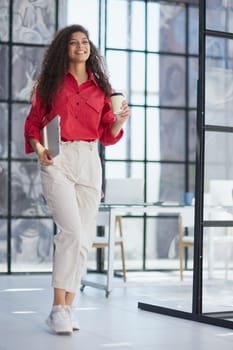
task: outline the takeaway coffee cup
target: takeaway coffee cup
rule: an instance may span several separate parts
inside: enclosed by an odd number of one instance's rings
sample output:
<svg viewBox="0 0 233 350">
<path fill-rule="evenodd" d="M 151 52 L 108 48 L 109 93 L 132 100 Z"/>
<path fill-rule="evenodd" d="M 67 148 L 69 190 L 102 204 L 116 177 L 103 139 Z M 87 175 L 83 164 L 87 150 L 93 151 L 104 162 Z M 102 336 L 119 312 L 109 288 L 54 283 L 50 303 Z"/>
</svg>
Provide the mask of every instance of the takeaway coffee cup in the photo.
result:
<svg viewBox="0 0 233 350">
<path fill-rule="evenodd" d="M 123 94 L 124 93 L 118 92 L 114 92 L 116 93 L 111 94 L 111 106 L 114 113 L 115 114 L 121 114 L 121 109 L 122 103 L 125 98 Z"/>
</svg>

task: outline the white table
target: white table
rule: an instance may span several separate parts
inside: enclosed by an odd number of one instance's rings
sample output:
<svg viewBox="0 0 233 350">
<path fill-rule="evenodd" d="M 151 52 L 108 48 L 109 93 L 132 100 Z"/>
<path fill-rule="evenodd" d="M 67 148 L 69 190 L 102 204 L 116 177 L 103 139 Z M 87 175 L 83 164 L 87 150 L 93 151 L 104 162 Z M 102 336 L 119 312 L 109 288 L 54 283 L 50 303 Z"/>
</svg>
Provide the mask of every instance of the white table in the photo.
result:
<svg viewBox="0 0 233 350">
<path fill-rule="evenodd" d="M 184 223 L 183 227 L 194 227 L 194 206 L 165 205 L 153 205 L 149 204 L 133 205 L 110 205 L 100 205 L 100 212 L 103 211 L 107 212 L 109 220 L 108 227 L 109 230 L 108 235 L 109 246 L 108 249 L 108 260 L 107 277 L 106 284 L 102 284 L 93 282 L 83 278 L 81 285 L 82 284 L 81 290 L 83 290 L 85 286 L 90 286 L 98 288 L 105 290 L 107 297 L 113 288 L 114 266 L 115 239 L 115 222 L 116 216 L 132 215 L 133 216 L 147 214 L 145 215 L 157 216 L 160 214 L 176 214 L 177 216 L 181 216 Z M 192 218 L 187 221 L 187 217 Z"/>
</svg>

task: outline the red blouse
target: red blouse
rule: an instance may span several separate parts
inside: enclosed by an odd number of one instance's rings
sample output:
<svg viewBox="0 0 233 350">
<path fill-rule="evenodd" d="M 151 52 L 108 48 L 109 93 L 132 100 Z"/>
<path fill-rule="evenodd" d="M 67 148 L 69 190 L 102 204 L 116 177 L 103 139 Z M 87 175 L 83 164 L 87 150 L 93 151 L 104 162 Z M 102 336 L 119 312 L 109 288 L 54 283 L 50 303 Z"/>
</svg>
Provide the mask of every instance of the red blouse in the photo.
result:
<svg viewBox="0 0 233 350">
<path fill-rule="evenodd" d="M 117 137 L 112 136 L 111 127 L 115 120 L 115 116 L 111 109 L 110 100 L 98 85 L 92 73 L 90 75 L 88 80 L 79 86 L 72 74 L 68 73 L 65 80 L 64 85 L 57 93 L 53 99 L 50 110 L 47 114 L 45 109 L 42 105 L 35 93 L 31 109 L 25 121 L 25 152 L 28 153 L 34 152 L 29 142 L 30 137 L 36 139 L 41 143 L 41 129 L 52 119 L 58 114 L 61 118 L 60 124 L 61 130 L 61 139 L 64 141 L 71 141 L 80 140 L 89 141 L 98 140 L 105 146 L 114 144 L 120 140 L 123 134 L 122 129 Z"/>
</svg>

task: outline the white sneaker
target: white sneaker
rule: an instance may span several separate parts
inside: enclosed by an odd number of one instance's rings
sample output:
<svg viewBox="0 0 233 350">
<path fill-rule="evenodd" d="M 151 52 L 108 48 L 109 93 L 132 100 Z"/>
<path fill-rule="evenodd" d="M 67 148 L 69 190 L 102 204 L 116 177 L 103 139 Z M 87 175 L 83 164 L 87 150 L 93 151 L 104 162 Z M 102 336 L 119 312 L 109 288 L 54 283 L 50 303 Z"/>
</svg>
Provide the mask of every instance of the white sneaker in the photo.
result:
<svg viewBox="0 0 233 350">
<path fill-rule="evenodd" d="M 62 305 L 56 305 L 52 307 L 52 310 L 49 316 L 46 320 L 47 325 L 51 328 L 51 330 L 57 334 L 71 335 L 72 333 L 72 326 L 71 311 L 69 307 Z"/>
<path fill-rule="evenodd" d="M 71 313 L 72 327 L 73 331 L 77 331 L 80 330 L 80 326 L 78 321 L 74 312 L 75 311 L 71 309 Z"/>
<path fill-rule="evenodd" d="M 80 326 L 75 314 L 74 310 L 75 309 L 70 306 L 66 306 L 70 309 L 71 316 L 72 326 L 73 331 L 77 331 L 80 330 Z"/>
</svg>

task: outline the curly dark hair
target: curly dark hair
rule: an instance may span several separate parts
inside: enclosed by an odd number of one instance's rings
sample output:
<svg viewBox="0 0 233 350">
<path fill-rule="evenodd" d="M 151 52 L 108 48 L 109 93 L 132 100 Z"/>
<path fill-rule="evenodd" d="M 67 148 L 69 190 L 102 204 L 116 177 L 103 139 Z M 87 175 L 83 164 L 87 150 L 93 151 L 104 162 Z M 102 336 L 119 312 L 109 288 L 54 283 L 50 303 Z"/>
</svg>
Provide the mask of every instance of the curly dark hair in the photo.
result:
<svg viewBox="0 0 233 350">
<path fill-rule="evenodd" d="M 104 58 L 100 55 L 99 51 L 89 38 L 89 33 L 82 25 L 70 25 L 58 31 L 50 45 L 49 45 L 45 54 L 41 69 L 41 72 L 36 82 L 35 86 L 39 97 L 43 106 L 47 107 L 50 105 L 53 98 L 60 86 L 64 83 L 68 68 L 68 44 L 72 33 L 77 32 L 83 32 L 87 37 L 90 44 L 90 55 L 86 63 L 87 70 L 92 72 L 95 76 L 97 82 L 101 89 L 105 92 L 106 96 L 111 96 L 112 88 L 108 78 L 107 69 Z"/>
</svg>

